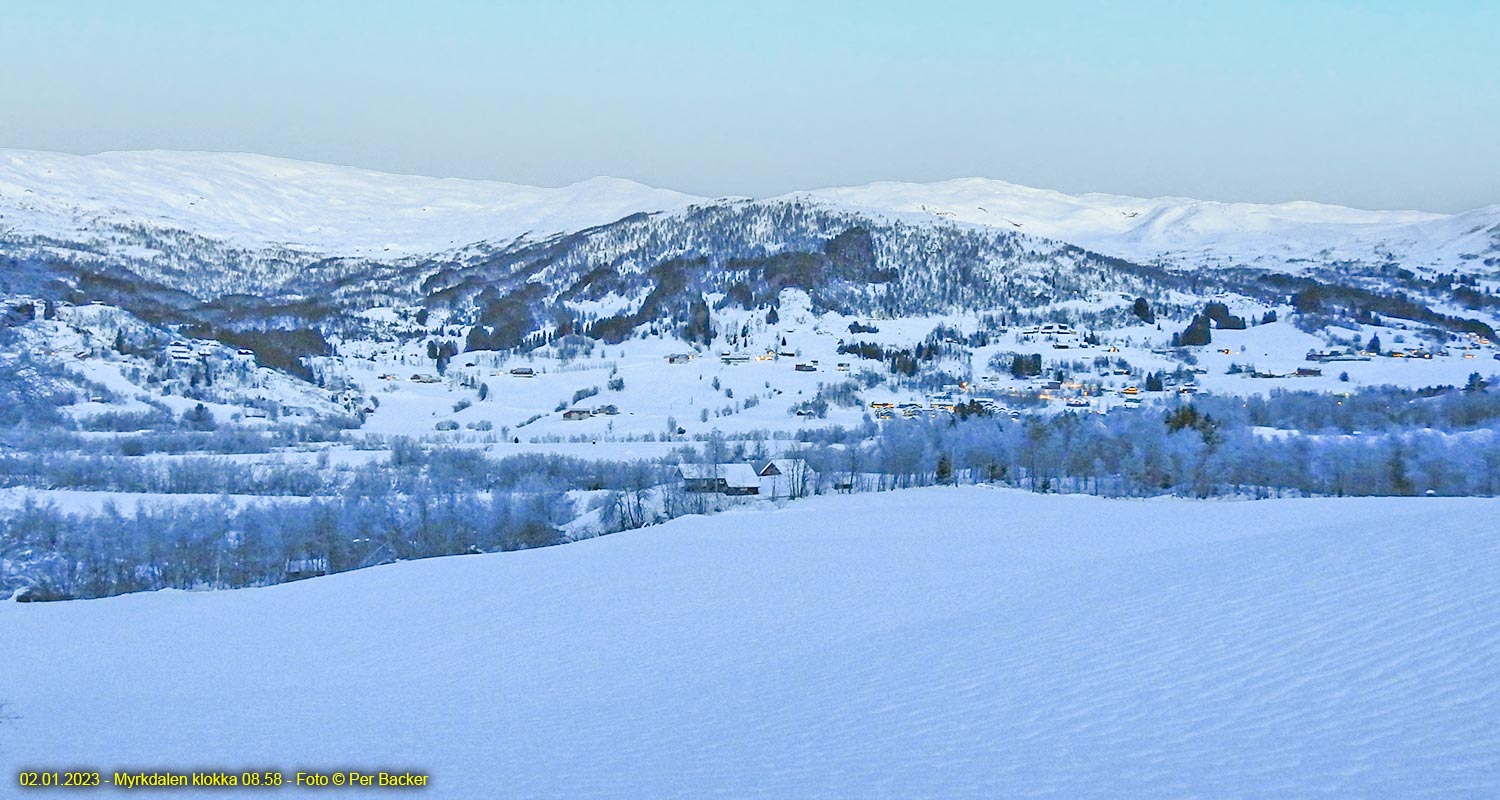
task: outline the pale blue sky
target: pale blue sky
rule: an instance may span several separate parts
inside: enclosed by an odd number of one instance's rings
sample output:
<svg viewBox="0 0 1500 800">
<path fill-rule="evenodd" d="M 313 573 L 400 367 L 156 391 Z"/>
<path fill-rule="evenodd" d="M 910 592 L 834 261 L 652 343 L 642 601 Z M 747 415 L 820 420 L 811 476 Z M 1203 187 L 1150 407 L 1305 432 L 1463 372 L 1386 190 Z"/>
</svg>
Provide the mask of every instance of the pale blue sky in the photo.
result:
<svg viewBox="0 0 1500 800">
<path fill-rule="evenodd" d="M 80 152 L 148 148 L 250 151 L 403 172 L 560 185 L 603 173 L 704 195 L 756 195 L 885 179 L 930 180 L 977 175 L 1054 189 L 1260 201 L 1310 199 L 1367 207 L 1457 211 L 1500 201 L 1500 2 L 1036 2 L 564 2 L 109 2 L 6 0 L 0 19 L 0 146 Z"/>
</svg>

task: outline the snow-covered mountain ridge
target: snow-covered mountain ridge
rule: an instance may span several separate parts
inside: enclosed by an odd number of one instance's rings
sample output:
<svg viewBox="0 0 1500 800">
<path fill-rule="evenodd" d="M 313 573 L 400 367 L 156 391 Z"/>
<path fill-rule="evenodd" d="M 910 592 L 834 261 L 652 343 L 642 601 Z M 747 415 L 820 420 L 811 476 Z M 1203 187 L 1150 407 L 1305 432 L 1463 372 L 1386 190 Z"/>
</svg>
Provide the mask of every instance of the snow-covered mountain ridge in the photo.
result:
<svg viewBox="0 0 1500 800">
<path fill-rule="evenodd" d="M 80 242 L 120 228 L 180 230 L 247 250 L 285 247 L 330 256 L 394 259 L 445 252 L 477 242 L 503 243 L 525 235 L 538 239 L 609 223 L 635 213 L 682 210 L 706 199 L 619 179 L 597 178 L 561 188 L 541 188 L 494 181 L 428 178 L 249 154 L 158 151 L 112 152 L 86 156 L 23 150 L 0 150 L 0 232 Z M 1181 266 L 1245 266 L 1285 270 L 1304 262 L 1396 263 L 1419 270 L 1500 270 L 1500 204 L 1452 215 L 1415 211 L 1369 211 L 1302 201 L 1277 204 L 1229 203 L 1170 197 L 1149 199 L 1097 193 L 1072 195 L 979 177 L 921 184 L 889 182 L 799 192 L 756 202 L 772 204 L 800 201 L 852 213 L 992 227 L 1074 244 L 1109 256 Z"/>
<path fill-rule="evenodd" d="M 481 240 L 508 240 L 525 234 L 548 235 L 607 223 L 639 211 L 656 211 L 684 206 L 698 198 L 619 179 L 599 177 L 561 188 L 541 188 L 500 182 L 408 176 L 250 154 L 155 151 L 113 152 L 84 156 L 34 151 L 0 150 L 0 227 L 71 240 L 112 224 L 182 229 L 248 249 L 283 245 L 329 255 L 394 257 L 442 251 Z"/>
<path fill-rule="evenodd" d="M 1309 331 L 1337 323 L 1378 325 L 1382 316 L 1491 340 L 1500 298 L 1500 206 L 1452 216 L 1413 212 L 1371 212 L 1307 203 L 1267 206 L 1056 193 L 978 179 L 823 190 L 761 200 L 700 198 L 602 178 L 560 189 L 405 176 L 242 154 L 147 152 L 79 156 L 0 150 L 0 294 L 118 307 L 155 326 L 184 326 L 222 343 L 248 330 L 303 330 L 296 356 L 328 351 L 312 334 L 351 341 L 372 335 L 361 314 L 372 309 L 425 309 L 440 315 L 410 335 L 452 337 L 468 350 L 511 350 L 575 333 L 613 344 L 643 333 L 662 332 L 705 346 L 741 347 L 751 316 L 766 326 L 786 288 L 806 292 L 813 313 L 882 319 L 987 315 L 986 331 L 1053 321 L 1100 332 L 1147 322 L 1161 326 L 1162 345 L 1210 301 L 1231 301 L 1247 319 L 1295 306 Z"/>
<path fill-rule="evenodd" d="M 1420 211 L 1368 211 L 1304 201 L 1275 204 L 1229 203 L 1170 197 L 1149 199 L 1094 193 L 1071 195 L 992 180 L 973 178 L 922 184 L 883 182 L 862 186 L 801 192 L 786 196 L 832 205 L 846 210 L 924 216 L 932 219 L 999 227 L 1063 241 L 1109 255 L 1139 261 L 1164 261 L 1180 266 L 1255 266 L 1273 269 L 1293 268 L 1301 261 L 1401 262 L 1403 266 L 1457 269 L 1500 266 L 1500 204 L 1450 216 Z"/>
</svg>

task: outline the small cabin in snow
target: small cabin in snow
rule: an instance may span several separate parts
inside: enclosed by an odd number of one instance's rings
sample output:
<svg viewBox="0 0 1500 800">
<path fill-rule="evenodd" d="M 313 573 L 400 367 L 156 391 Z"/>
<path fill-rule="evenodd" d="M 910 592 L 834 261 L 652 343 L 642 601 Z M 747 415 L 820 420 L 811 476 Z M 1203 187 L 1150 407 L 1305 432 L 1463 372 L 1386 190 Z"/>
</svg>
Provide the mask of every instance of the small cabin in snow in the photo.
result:
<svg viewBox="0 0 1500 800">
<path fill-rule="evenodd" d="M 563 420 L 581 420 L 590 418 L 593 414 L 589 409 L 579 408 L 573 408 L 565 411 L 563 414 Z"/>
<path fill-rule="evenodd" d="M 760 495 L 760 479 L 753 467 L 747 464 L 727 464 L 715 465 L 693 464 L 683 464 L 678 467 L 683 480 L 683 488 L 690 492 L 714 492 L 727 495 Z"/>
<path fill-rule="evenodd" d="M 285 570 L 285 580 L 292 581 L 328 574 L 328 560 L 324 558 L 304 558 L 300 559 L 292 559 L 287 562 Z"/>
</svg>

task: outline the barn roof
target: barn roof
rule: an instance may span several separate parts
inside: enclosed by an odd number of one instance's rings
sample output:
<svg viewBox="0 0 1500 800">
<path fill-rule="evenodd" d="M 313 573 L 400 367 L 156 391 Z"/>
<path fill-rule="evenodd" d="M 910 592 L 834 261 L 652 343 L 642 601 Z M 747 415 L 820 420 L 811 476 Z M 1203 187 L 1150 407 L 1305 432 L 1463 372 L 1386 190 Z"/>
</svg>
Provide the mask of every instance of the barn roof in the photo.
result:
<svg viewBox="0 0 1500 800">
<path fill-rule="evenodd" d="M 811 478 L 814 472 L 803 459 L 783 458 L 776 458 L 768 461 L 765 467 L 760 470 L 760 475 L 786 475 L 796 472 Z"/>
<path fill-rule="evenodd" d="M 722 464 L 718 465 L 698 464 L 681 464 L 678 469 L 683 478 L 689 480 L 702 480 L 723 479 L 729 488 L 758 488 L 760 481 L 755 469 L 748 464 Z"/>
<path fill-rule="evenodd" d="M 720 466 L 722 476 L 730 488 L 758 488 L 760 483 L 759 477 L 753 467 L 748 464 L 729 464 Z"/>
</svg>

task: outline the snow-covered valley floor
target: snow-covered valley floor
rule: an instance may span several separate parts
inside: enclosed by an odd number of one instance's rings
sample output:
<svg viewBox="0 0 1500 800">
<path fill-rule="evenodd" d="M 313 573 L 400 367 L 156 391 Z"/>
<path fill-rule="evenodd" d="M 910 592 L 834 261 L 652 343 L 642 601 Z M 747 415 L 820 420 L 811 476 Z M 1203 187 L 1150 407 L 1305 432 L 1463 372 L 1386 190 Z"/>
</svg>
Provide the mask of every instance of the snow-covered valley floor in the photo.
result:
<svg viewBox="0 0 1500 800">
<path fill-rule="evenodd" d="M 23 767 L 118 769 L 408 769 L 431 773 L 430 798 L 1497 797 L 1500 780 L 1500 501 L 1475 499 L 1328 499 L 1249 502 L 1119 501 L 969 487 L 812 499 L 778 509 L 743 509 L 541 550 L 409 562 L 263 589 L 201 593 L 163 592 L 51 604 L 0 603 L 0 696 L 17 718 L 0 726 L 0 761 L 10 776 Z"/>
</svg>

